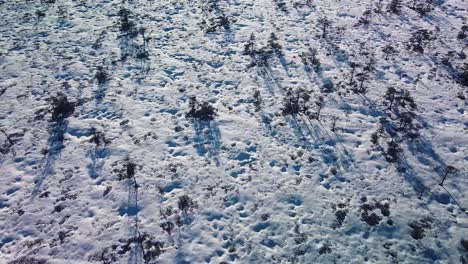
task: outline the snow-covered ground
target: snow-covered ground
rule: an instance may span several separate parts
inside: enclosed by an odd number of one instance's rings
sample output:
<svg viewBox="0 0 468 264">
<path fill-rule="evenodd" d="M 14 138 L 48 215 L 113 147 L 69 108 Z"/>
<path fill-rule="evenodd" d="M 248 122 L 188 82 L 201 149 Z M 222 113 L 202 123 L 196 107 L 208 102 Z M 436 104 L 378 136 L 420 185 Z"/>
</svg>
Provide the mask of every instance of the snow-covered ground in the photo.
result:
<svg viewBox="0 0 468 264">
<path fill-rule="evenodd" d="M 389 11 L 390 0 L 256 0 L 139 0 L 46 0 L 42 1 L 0 0 L 0 263 L 368 263 L 468 263 L 468 165 L 468 94 L 463 78 L 468 29 L 462 34 L 468 15 L 468 4 L 463 0 L 436 0 L 425 15 L 417 12 L 413 1 L 404 0 L 399 14 Z M 214 117 L 209 106 L 216 108 Z"/>
</svg>

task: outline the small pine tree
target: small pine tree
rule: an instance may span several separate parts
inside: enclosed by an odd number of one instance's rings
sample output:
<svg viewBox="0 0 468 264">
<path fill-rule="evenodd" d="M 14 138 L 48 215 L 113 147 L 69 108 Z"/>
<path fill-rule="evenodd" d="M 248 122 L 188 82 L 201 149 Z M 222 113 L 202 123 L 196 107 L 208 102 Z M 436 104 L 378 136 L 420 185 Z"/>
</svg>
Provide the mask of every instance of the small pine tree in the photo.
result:
<svg viewBox="0 0 468 264">
<path fill-rule="evenodd" d="M 328 30 L 331 24 L 330 20 L 329 20 L 325 17 L 318 19 L 318 24 L 322 31 L 321 38 L 326 38 L 328 33 Z"/>
<path fill-rule="evenodd" d="M 468 87 L 468 63 L 466 63 L 465 62 L 464 67 L 461 71 L 460 76 L 460 83 L 465 86 Z"/>
<path fill-rule="evenodd" d="M 189 118 L 194 118 L 205 121 L 210 121 L 214 119 L 216 115 L 216 109 L 211 105 L 207 102 L 204 102 L 200 104 L 197 102 L 196 97 L 192 97 L 190 100 L 189 105 L 190 110 L 186 113 L 186 117 Z"/>
<path fill-rule="evenodd" d="M 63 94 L 61 93 L 56 97 L 52 98 L 52 107 L 53 105 L 52 114 L 52 121 L 57 122 L 59 122 L 67 118 L 73 114 L 75 109 L 75 104 L 71 102 L 69 102 L 67 97 Z"/>
<path fill-rule="evenodd" d="M 371 134 L 371 141 L 373 145 L 378 145 L 379 143 L 379 136 L 377 132 L 375 132 Z"/>
<path fill-rule="evenodd" d="M 401 0 L 391 0 L 390 4 L 388 6 L 387 10 L 392 13 L 396 14 L 400 14 L 402 5 L 401 4 Z"/>
<path fill-rule="evenodd" d="M 359 20 L 359 23 L 364 25 L 368 25 L 370 23 L 370 19 L 372 15 L 372 11 L 369 9 L 368 9 L 364 11 L 363 14 Z"/>
<path fill-rule="evenodd" d="M 268 42 L 268 43 L 270 47 L 275 53 L 280 54 L 282 53 L 282 46 L 278 43 L 278 39 L 275 33 L 271 33 L 270 38 Z"/>
<path fill-rule="evenodd" d="M 109 78 L 107 73 L 102 66 L 98 66 L 97 71 L 95 75 L 95 77 L 99 85 L 101 85 L 105 84 L 108 80 Z"/>
<path fill-rule="evenodd" d="M 186 214 L 187 214 L 188 211 L 192 211 L 193 209 L 197 208 L 197 203 L 191 199 L 188 195 L 184 195 L 180 197 L 179 196 L 178 205 L 179 210 Z"/>
<path fill-rule="evenodd" d="M 385 157 L 388 162 L 394 163 L 398 161 L 400 153 L 404 152 L 403 151 L 403 150 L 397 142 L 392 139 L 389 143 L 388 141 L 387 151 L 385 153 Z"/>
<path fill-rule="evenodd" d="M 243 54 L 246 55 L 253 56 L 255 53 L 255 37 L 253 33 L 252 33 L 249 40 L 244 46 L 244 50 Z"/>
<path fill-rule="evenodd" d="M 393 46 L 389 44 L 390 45 L 386 45 L 382 50 L 382 51 L 385 55 L 385 60 L 387 60 L 389 56 L 391 56 L 398 53 L 398 52 Z"/>
<path fill-rule="evenodd" d="M 417 52 L 424 53 L 426 46 L 434 39 L 432 31 L 427 30 L 425 29 L 421 29 L 413 33 L 409 41 L 409 46 L 412 50 Z"/>
<path fill-rule="evenodd" d="M 255 111 L 257 111 L 257 112 L 261 110 L 261 106 L 263 102 L 262 98 L 261 97 L 260 92 L 259 90 L 255 90 L 254 95 L 253 93 L 254 102 L 253 102 L 255 106 Z"/>
</svg>

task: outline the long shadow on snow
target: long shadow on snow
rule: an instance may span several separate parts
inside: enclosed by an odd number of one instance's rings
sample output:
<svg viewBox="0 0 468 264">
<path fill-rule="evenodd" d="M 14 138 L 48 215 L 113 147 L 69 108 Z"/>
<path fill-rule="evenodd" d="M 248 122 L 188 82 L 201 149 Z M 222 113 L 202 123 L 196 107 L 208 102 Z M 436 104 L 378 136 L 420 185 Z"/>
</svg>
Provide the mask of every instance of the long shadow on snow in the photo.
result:
<svg viewBox="0 0 468 264">
<path fill-rule="evenodd" d="M 220 165 L 218 157 L 219 149 L 221 145 L 221 133 L 219 128 L 216 122 L 212 121 L 198 120 L 194 120 L 193 123 L 195 131 L 195 136 L 194 140 L 196 144 L 197 148 L 197 153 L 201 156 L 207 155 L 215 161 L 217 166 Z"/>
<path fill-rule="evenodd" d="M 317 126 L 315 125 L 307 119 L 299 115 L 299 119 L 296 117 L 290 117 L 290 124 L 293 129 L 296 136 L 301 139 L 303 148 L 309 151 L 312 147 L 319 150 L 322 158 L 325 163 L 330 164 L 340 161 L 342 167 L 347 170 L 352 166 L 353 159 L 343 146 L 343 153 L 339 148 L 337 143 L 342 145 L 339 138 L 333 139 L 331 135 L 327 132 L 325 127 Z M 325 148 L 320 146 L 328 146 L 333 147 L 333 149 Z M 313 145 L 309 142 L 308 137 L 313 141 Z"/>
<path fill-rule="evenodd" d="M 138 206 L 138 186 L 134 179 L 127 179 L 128 191 L 128 198 L 126 212 L 128 219 L 129 223 L 129 236 L 133 238 L 137 238 L 140 236 L 138 228 L 138 213 L 140 209 Z M 140 245 L 136 243 L 133 243 L 128 261 L 129 264 L 133 264 L 144 263 L 144 258 L 142 250 Z"/>
<path fill-rule="evenodd" d="M 119 47 L 121 52 L 121 60 L 125 62 L 126 58 L 135 54 L 135 47 L 136 45 L 132 37 L 133 36 L 128 35 L 131 33 L 129 33 L 120 37 Z"/>
<path fill-rule="evenodd" d="M 100 105 L 102 102 L 106 94 L 107 90 L 107 88 L 105 84 L 99 84 L 97 90 L 95 92 L 96 105 Z"/>
<path fill-rule="evenodd" d="M 423 182 L 414 169 L 407 161 L 407 159 L 403 156 L 398 159 L 397 164 L 397 169 L 404 177 L 417 193 L 421 194 L 430 189 L 425 186 Z M 361 97 L 363 104 L 369 107 L 375 116 L 387 116 L 379 110 L 378 110 L 374 102 L 373 102 L 368 98 L 363 95 Z M 425 141 L 422 136 L 417 142 L 424 142 L 425 146 L 424 152 L 427 153 L 432 154 L 432 157 L 436 159 L 438 163 L 445 164 L 435 152 L 432 147 L 430 143 Z M 388 122 L 383 125 L 385 130 L 392 138 L 401 138 L 397 132 L 398 130 L 392 122 Z M 413 155 L 417 156 L 419 162 L 423 161 L 426 166 L 428 164 L 424 161 L 427 159 L 422 159 L 421 152 L 417 151 L 417 145 L 410 140 L 405 142 L 407 142 L 408 148 Z"/>
<path fill-rule="evenodd" d="M 51 129 L 49 137 L 47 142 L 48 150 L 47 154 L 45 158 L 45 162 L 44 169 L 40 177 L 36 182 L 32 194 L 33 200 L 41 190 L 43 185 L 44 181 L 48 175 L 53 174 L 54 170 L 55 161 L 60 157 L 61 153 L 64 148 L 64 135 L 67 130 L 68 126 L 68 120 L 63 119 L 54 123 Z"/>
<path fill-rule="evenodd" d="M 93 179 L 97 179 L 101 173 L 105 162 L 105 159 L 108 154 L 108 150 L 104 148 L 100 147 L 96 147 L 88 152 L 87 156 L 91 158 L 91 163 L 87 165 L 88 172 L 91 178 Z"/>
<path fill-rule="evenodd" d="M 265 83 L 266 86 L 269 92 L 273 95 L 275 94 L 275 90 L 279 90 L 281 94 L 284 94 L 284 90 L 280 83 L 276 79 L 273 74 L 271 68 L 266 66 L 265 66 L 258 68 L 258 75 L 264 79 Z"/>
</svg>

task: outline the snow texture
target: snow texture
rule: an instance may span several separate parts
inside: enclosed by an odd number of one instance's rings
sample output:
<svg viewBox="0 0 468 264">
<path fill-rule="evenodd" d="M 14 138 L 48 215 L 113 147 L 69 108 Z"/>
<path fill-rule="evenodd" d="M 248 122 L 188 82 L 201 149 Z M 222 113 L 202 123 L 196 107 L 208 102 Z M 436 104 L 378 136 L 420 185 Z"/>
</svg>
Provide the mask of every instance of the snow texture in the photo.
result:
<svg viewBox="0 0 468 264">
<path fill-rule="evenodd" d="M 0 263 L 170 263 L 468 263 L 468 111 L 468 68 L 466 59 L 468 6 L 465 0 L 404 1 L 338 0 L 194 0 L 76 0 L 0 1 Z M 401 2 L 401 7 L 392 13 L 391 2 Z"/>
</svg>

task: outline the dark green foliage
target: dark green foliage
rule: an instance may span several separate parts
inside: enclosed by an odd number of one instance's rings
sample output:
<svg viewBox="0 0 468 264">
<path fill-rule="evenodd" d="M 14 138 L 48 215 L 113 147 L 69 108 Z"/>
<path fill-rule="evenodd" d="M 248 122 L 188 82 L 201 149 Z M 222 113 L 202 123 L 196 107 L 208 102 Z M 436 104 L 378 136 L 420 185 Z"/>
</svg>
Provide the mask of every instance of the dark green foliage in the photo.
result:
<svg viewBox="0 0 468 264">
<path fill-rule="evenodd" d="M 109 77 L 107 73 L 103 67 L 102 66 L 98 66 L 97 71 L 95 75 L 95 77 L 99 85 L 103 85 L 104 84 L 108 81 Z"/>
<path fill-rule="evenodd" d="M 445 169 L 445 171 L 444 176 L 442 180 L 439 184 L 441 186 L 443 186 L 444 183 L 447 178 L 448 175 L 457 173 L 458 171 L 458 169 L 450 165 L 448 165 Z"/>
<path fill-rule="evenodd" d="M 208 33 L 212 33 L 216 32 L 218 28 L 224 28 L 225 30 L 229 30 L 231 25 L 231 22 L 226 15 L 223 14 L 216 17 L 212 18 L 209 19 L 209 25 L 207 25 L 206 21 L 203 21 L 202 24 L 205 28 L 206 26 L 206 32 Z"/>
<path fill-rule="evenodd" d="M 389 117 L 397 121 L 399 125 L 398 130 L 407 132 L 407 135 L 417 136 L 417 131 L 415 131 L 416 127 L 413 125 L 413 121 L 416 117 L 416 114 L 413 112 L 417 107 L 415 102 L 409 91 L 403 89 L 399 90 L 389 86 L 384 96 L 384 104 L 389 112 Z"/>
<path fill-rule="evenodd" d="M 392 13 L 396 14 L 400 14 L 402 5 L 401 2 L 401 0 L 391 0 L 388 6 L 387 10 Z"/>
<path fill-rule="evenodd" d="M 323 82 L 322 86 L 320 88 L 321 92 L 326 93 L 333 93 L 331 92 L 335 91 L 335 86 L 332 81 L 331 79 L 325 79 Z"/>
<path fill-rule="evenodd" d="M 127 178 L 133 178 L 135 175 L 135 171 L 136 165 L 134 163 L 128 162 L 126 165 L 126 172 Z"/>
<path fill-rule="evenodd" d="M 334 229 L 341 227 L 347 215 L 348 211 L 346 210 L 337 210 L 335 213 L 336 221 L 335 219 L 334 223 L 330 226 Z"/>
<path fill-rule="evenodd" d="M 71 102 L 69 102 L 67 98 L 64 94 L 60 93 L 55 97 L 52 98 L 52 121 L 57 122 L 63 121 L 65 119 L 71 116 L 74 112 L 75 108 L 75 104 Z"/>
<path fill-rule="evenodd" d="M 393 140 L 389 141 L 391 142 L 388 142 L 387 150 L 384 154 L 387 161 L 393 163 L 397 162 L 399 158 L 399 156 L 403 151 L 403 150 L 397 142 Z"/>
<path fill-rule="evenodd" d="M 384 100 L 384 105 L 387 106 L 387 109 L 397 114 L 407 111 L 415 110 L 417 107 L 415 102 L 409 91 L 403 89 L 399 90 L 396 89 L 392 87 L 389 87 L 386 92 L 384 96 L 385 102 Z"/>
<path fill-rule="evenodd" d="M 468 87 L 468 63 L 465 63 L 464 67 L 461 71 L 459 75 L 460 75 L 460 84 L 464 85 L 464 86 Z"/>
<path fill-rule="evenodd" d="M 91 132 L 92 136 L 91 141 L 92 142 L 98 147 L 109 144 L 111 141 L 105 138 L 105 136 L 103 132 L 97 131 L 97 129 L 93 127 L 92 129 L 91 127 Z"/>
<path fill-rule="evenodd" d="M 467 253 L 468 251 L 468 240 L 463 239 L 462 238 L 460 242 L 463 248 Z"/>
<path fill-rule="evenodd" d="M 243 54 L 246 55 L 252 56 L 255 55 L 255 37 L 253 33 L 252 33 L 249 40 L 244 46 L 244 50 Z"/>
<path fill-rule="evenodd" d="M 123 161 L 125 162 L 124 163 L 123 166 L 119 169 L 114 169 L 114 171 L 117 175 L 118 176 L 118 180 L 120 181 L 128 179 L 134 179 L 135 181 L 135 176 L 137 165 L 127 159 Z"/>
<path fill-rule="evenodd" d="M 424 53 L 425 49 L 430 42 L 434 39 L 432 31 L 430 31 L 425 29 L 422 29 L 415 31 L 412 35 L 409 41 L 408 47 L 414 51 L 422 53 Z"/>
<path fill-rule="evenodd" d="M 261 108 L 263 101 L 261 97 L 260 92 L 259 90 L 255 90 L 254 94 L 253 95 L 254 100 L 253 102 L 255 106 L 255 111 L 257 111 L 257 112 L 261 110 Z"/>
<path fill-rule="evenodd" d="M 126 34 L 131 37 L 136 37 L 138 34 L 135 23 L 131 20 L 131 13 L 128 9 L 124 8 L 121 8 L 118 13 L 120 20 L 119 19 L 120 31 L 125 34 Z"/>
<path fill-rule="evenodd" d="M 386 61 L 389 57 L 394 55 L 398 53 L 398 52 L 393 46 L 389 44 L 390 45 L 386 45 L 382 50 L 382 51 L 385 55 L 385 56 Z"/>
<path fill-rule="evenodd" d="M 160 241 L 154 242 L 153 242 L 147 241 L 149 242 L 145 242 L 144 246 L 146 247 L 146 252 L 144 256 L 144 259 L 146 263 L 150 263 L 148 262 L 156 259 L 164 252 L 163 245 L 164 245 L 163 242 L 158 242 Z"/>
<path fill-rule="evenodd" d="M 382 219 L 382 217 L 378 215 L 374 212 L 371 212 L 369 215 L 368 211 L 363 211 L 361 214 L 361 220 L 365 222 L 369 225 L 371 226 L 375 226 L 379 224 Z"/>
<path fill-rule="evenodd" d="M 268 45 L 259 49 L 255 49 L 255 37 L 252 33 L 249 40 L 244 46 L 243 54 L 251 57 L 252 61 L 250 67 L 258 66 L 261 67 L 269 67 L 269 61 L 272 57 L 272 55 L 276 53 L 278 56 L 282 56 L 281 45 L 277 43 L 277 39 L 274 33 L 272 33 Z"/>
<path fill-rule="evenodd" d="M 188 211 L 194 211 L 192 210 L 198 207 L 198 206 L 196 202 L 191 199 L 188 195 L 184 195 L 180 197 L 179 198 L 178 203 L 178 207 L 183 213 L 187 214 Z"/>
<path fill-rule="evenodd" d="M 361 205 L 360 209 L 361 211 L 361 220 L 367 223 L 368 225 L 373 226 L 379 225 L 383 217 L 389 217 L 390 215 L 390 205 L 386 203 L 374 202 L 376 203 L 366 203 L 367 199 L 366 197 L 365 199 L 361 201 L 365 202 L 365 203 Z M 381 215 L 379 215 L 373 210 L 379 209 L 381 213 Z"/>
<path fill-rule="evenodd" d="M 362 71 L 363 72 L 358 72 L 355 76 L 357 81 L 358 82 L 354 84 L 352 88 L 352 91 L 357 94 L 366 94 L 367 92 L 367 87 L 365 86 L 365 82 L 369 79 L 369 75 L 368 72 Z"/>
<path fill-rule="evenodd" d="M 271 33 L 270 38 L 268 42 L 269 47 L 273 50 L 273 52 L 279 55 L 282 55 L 282 46 L 278 43 L 278 39 L 275 33 Z"/>
<path fill-rule="evenodd" d="M 155 240 L 155 238 L 145 233 L 142 235 L 138 234 L 138 236 L 131 238 L 127 240 L 120 240 L 121 244 L 122 242 L 121 248 L 117 253 L 122 256 L 131 250 L 131 245 L 134 244 L 140 248 L 143 254 L 144 263 L 150 263 L 158 258 L 164 251 L 164 243 L 159 241 Z"/>
<path fill-rule="evenodd" d="M 364 11 L 363 14 L 359 20 L 359 23 L 363 25 L 368 25 L 370 23 L 370 19 L 372 14 L 372 11 L 369 9 L 368 9 Z"/>
<path fill-rule="evenodd" d="M 276 2 L 276 7 L 283 12 L 287 12 L 288 11 L 287 8 L 286 3 L 284 1 L 280 0 L 274 0 L 275 4 Z"/>
<path fill-rule="evenodd" d="M 466 39 L 467 37 L 468 27 L 467 25 L 463 25 L 460 30 L 458 34 L 457 35 L 457 39 L 462 40 Z"/>
<path fill-rule="evenodd" d="M 35 12 L 35 16 L 36 15 L 38 19 L 44 18 L 46 15 L 46 13 L 40 10 L 38 10 Z"/>
<path fill-rule="evenodd" d="M 321 37 L 322 38 L 326 38 L 328 33 L 328 30 L 331 25 L 331 22 L 325 17 L 323 17 L 318 20 L 318 24 L 322 32 Z"/>
<path fill-rule="evenodd" d="M 190 109 L 186 114 L 186 118 L 193 118 L 205 121 L 209 121 L 214 119 L 216 115 L 216 109 L 211 105 L 208 102 L 198 103 L 195 96 L 190 99 L 189 105 Z"/>
<path fill-rule="evenodd" d="M 314 48 L 309 48 L 308 52 L 303 52 L 299 55 L 302 61 L 302 62 L 306 67 L 309 66 L 313 67 L 313 69 L 317 72 L 321 71 L 320 70 L 321 65 L 320 61 L 317 56 L 318 53 L 316 49 Z"/>
<path fill-rule="evenodd" d="M 296 90 L 288 90 L 285 99 L 284 97 L 283 110 L 282 108 L 283 115 L 296 115 L 300 113 L 307 114 L 310 107 L 309 102 L 311 98 L 309 94 L 306 90 L 302 89 L 298 89 Z"/>
<path fill-rule="evenodd" d="M 424 220 L 410 222 L 408 225 L 411 228 L 410 233 L 410 234 L 413 239 L 419 240 L 425 237 L 425 229 L 427 229 L 431 228 L 431 222 L 433 222 L 429 219 L 422 219 Z"/>
<path fill-rule="evenodd" d="M 327 242 L 323 246 L 319 248 L 319 254 L 321 255 L 326 254 L 330 254 L 332 251 L 331 244 Z"/>
<path fill-rule="evenodd" d="M 371 141 L 373 145 L 378 145 L 379 143 L 379 137 L 378 133 L 374 132 L 375 133 L 372 133 L 371 137 Z"/>
<path fill-rule="evenodd" d="M 168 235 L 171 235 L 171 233 L 175 226 L 173 222 L 169 221 L 165 222 L 164 222 L 160 224 L 160 226 L 164 231 L 168 233 Z"/>
<path fill-rule="evenodd" d="M 435 6 L 434 0 L 412 0 L 412 6 L 411 4 L 410 8 L 417 12 L 422 16 L 424 16 L 434 10 Z"/>
<path fill-rule="evenodd" d="M 11 148 L 15 143 L 11 136 L 7 134 L 7 132 L 2 129 L 0 129 L 0 153 L 2 154 L 6 154 L 10 152 Z"/>
</svg>

